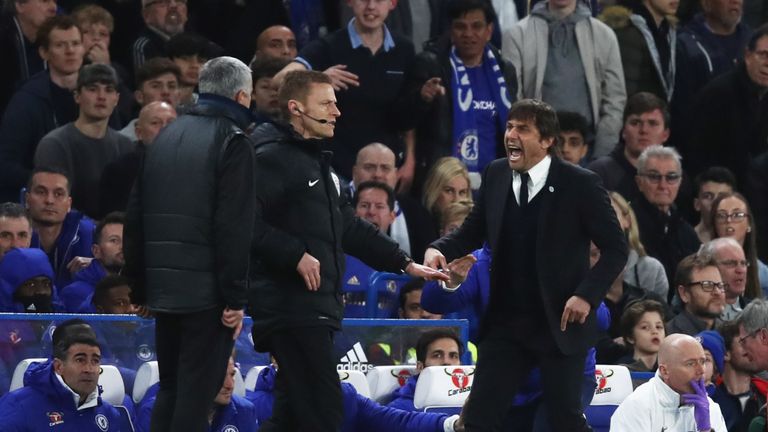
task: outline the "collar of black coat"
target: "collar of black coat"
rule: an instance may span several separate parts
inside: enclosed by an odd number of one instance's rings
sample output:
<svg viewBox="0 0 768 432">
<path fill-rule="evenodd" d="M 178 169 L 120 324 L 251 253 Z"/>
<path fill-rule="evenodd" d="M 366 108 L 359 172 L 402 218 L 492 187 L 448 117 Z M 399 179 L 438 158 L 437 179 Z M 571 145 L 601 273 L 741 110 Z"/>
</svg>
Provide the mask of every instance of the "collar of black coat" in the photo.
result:
<svg viewBox="0 0 768 432">
<path fill-rule="evenodd" d="M 217 95 L 208 93 L 200 93 L 198 102 L 189 112 L 188 114 L 204 116 L 222 116 L 230 119 L 241 129 L 246 130 L 254 121 L 251 110 L 241 105 L 232 99 Z"/>
<path fill-rule="evenodd" d="M 332 156 L 332 152 L 326 150 L 330 144 L 328 139 L 318 139 L 314 138 L 308 139 L 301 136 L 293 127 L 290 123 L 281 120 L 268 123 L 263 123 L 256 128 L 251 135 L 256 147 L 269 142 L 278 142 L 297 146 L 303 150 L 314 153 L 327 153 Z"/>
</svg>

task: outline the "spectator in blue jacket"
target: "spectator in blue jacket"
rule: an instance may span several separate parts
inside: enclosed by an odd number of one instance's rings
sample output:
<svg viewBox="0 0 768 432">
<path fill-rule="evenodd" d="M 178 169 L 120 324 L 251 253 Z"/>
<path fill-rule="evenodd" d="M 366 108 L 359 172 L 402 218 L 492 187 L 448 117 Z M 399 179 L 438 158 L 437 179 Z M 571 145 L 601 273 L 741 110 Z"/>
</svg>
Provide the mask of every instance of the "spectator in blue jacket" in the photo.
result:
<svg viewBox="0 0 768 432">
<path fill-rule="evenodd" d="M 54 272 L 54 286 L 65 287 L 71 283 L 73 274 L 90 264 L 93 255 L 91 250 L 94 222 L 79 212 L 71 209 L 71 183 L 66 173 L 56 168 L 39 167 L 34 169 L 28 183 L 25 197 L 26 207 L 33 224 L 33 232 L 31 247 L 42 249 L 48 256 Z"/>
<path fill-rule="evenodd" d="M 341 386 L 343 398 L 344 417 L 341 432 L 354 432 L 358 431 L 375 432 L 456 432 L 463 431 L 463 425 L 459 423 L 458 416 L 449 416 L 444 414 L 417 412 L 409 412 L 394 408 L 382 406 L 376 402 L 359 394 L 351 384 L 342 382 Z M 271 417 L 274 400 L 274 390 L 277 366 L 272 365 L 260 371 L 256 384 L 255 391 L 247 394 L 248 399 L 256 406 L 256 416 L 261 424 Z"/>
<path fill-rule="evenodd" d="M 120 431 L 119 415 L 116 409 L 101 399 L 101 389 L 98 385 L 100 369 L 100 349 L 94 332 L 83 322 L 79 320 L 62 323 L 53 334 L 54 345 L 53 359 L 45 362 L 32 364 L 24 374 L 24 387 L 7 394 L 0 401 L 0 417 L 3 431 L 16 432 L 40 432 L 54 430 L 65 432 L 107 432 Z"/>
<path fill-rule="evenodd" d="M 38 313 L 47 313 L 62 311 L 56 295 L 53 283 L 53 272 L 47 257 L 42 250 L 31 248 L 17 248 L 9 251 L 0 263 L 0 312 L 8 312 L 21 313 L 25 312 Z"/>
<path fill-rule="evenodd" d="M 124 214 L 120 212 L 112 212 L 99 221 L 93 234 L 93 243 L 91 250 L 94 258 L 87 267 L 74 274 L 75 281 L 61 289 L 60 296 L 67 312 L 86 312 L 80 309 L 87 297 L 93 294 L 97 283 L 110 274 L 114 275 L 119 273 L 124 263 L 122 248 L 123 238 Z"/>
<path fill-rule="evenodd" d="M 208 416 L 210 432 L 257 432 L 259 423 L 256 410 L 253 404 L 247 399 L 233 394 L 235 383 L 234 377 L 237 372 L 234 364 L 234 360 L 230 357 L 227 371 L 223 385 L 214 400 L 214 404 Z M 148 389 L 137 410 L 137 417 L 136 432 L 150 432 L 150 423 L 152 411 L 157 393 L 158 384 L 156 383 Z"/>
</svg>

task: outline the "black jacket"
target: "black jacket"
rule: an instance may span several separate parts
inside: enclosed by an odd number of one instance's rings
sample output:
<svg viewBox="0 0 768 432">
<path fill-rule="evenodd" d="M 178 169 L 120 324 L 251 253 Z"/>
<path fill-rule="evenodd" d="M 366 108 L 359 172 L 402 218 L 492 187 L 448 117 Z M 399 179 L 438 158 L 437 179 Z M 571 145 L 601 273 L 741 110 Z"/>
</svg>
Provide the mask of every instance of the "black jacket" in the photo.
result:
<svg viewBox="0 0 768 432">
<path fill-rule="evenodd" d="M 425 45 L 425 51 L 417 55 L 413 66 L 408 72 L 406 78 L 406 89 L 407 105 L 417 111 L 416 152 L 418 166 L 425 172 L 442 156 L 453 156 L 453 91 L 450 86 L 453 73 L 450 63 L 450 42 L 446 37 Z M 491 47 L 501 69 L 507 86 L 509 100 L 514 103 L 518 88 L 515 67 L 508 61 L 503 59 L 499 51 Z M 439 77 L 446 90 L 446 96 L 435 98 L 429 105 L 421 99 L 420 90 L 424 83 L 432 77 Z M 497 135 L 497 157 L 503 157 L 503 131 Z"/>
<path fill-rule="evenodd" d="M 256 197 L 255 204 L 256 221 L 252 246 L 253 262 L 252 300 L 250 304 L 253 321 L 254 344 L 258 350 L 267 350 L 266 337 L 273 331 L 291 327 L 326 325 L 339 329 L 343 313 L 341 298 L 341 280 L 344 273 L 345 253 L 355 256 L 373 268 L 397 273 L 407 265 L 407 256 L 396 243 L 381 233 L 371 224 L 355 216 L 337 176 L 330 168 L 332 153 L 321 149 L 325 142 L 320 140 L 306 140 L 297 135 L 290 126 L 267 123 L 259 126 L 252 135 L 256 147 L 255 166 Z M 321 285 L 318 291 L 310 292 L 297 271 L 297 265 L 305 252 L 320 260 Z"/>
<path fill-rule="evenodd" d="M 235 309 L 245 308 L 248 275 L 249 249 L 253 223 L 253 159 L 251 142 L 242 131 L 250 122 L 250 112 L 224 97 L 202 94 L 198 106 L 162 130 L 146 154 L 129 204 L 125 238 L 126 275 L 134 279 L 134 301 L 141 304 L 145 302 L 151 310 L 168 313 L 189 313 L 225 306 Z"/>
</svg>

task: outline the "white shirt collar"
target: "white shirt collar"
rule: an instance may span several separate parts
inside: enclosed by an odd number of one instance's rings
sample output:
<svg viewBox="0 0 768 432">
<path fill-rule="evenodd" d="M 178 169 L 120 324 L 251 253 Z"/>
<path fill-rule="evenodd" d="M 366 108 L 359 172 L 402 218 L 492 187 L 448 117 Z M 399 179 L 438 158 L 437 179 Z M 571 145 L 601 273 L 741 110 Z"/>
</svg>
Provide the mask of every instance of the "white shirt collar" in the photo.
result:
<svg viewBox="0 0 768 432">
<path fill-rule="evenodd" d="M 551 155 L 546 155 L 543 159 L 527 171 L 529 177 L 528 192 L 529 202 L 545 185 L 551 165 Z M 521 177 L 519 172 L 513 170 L 513 186 L 516 198 L 519 205 L 519 194 L 521 182 Z"/>
<path fill-rule="evenodd" d="M 68 390 L 69 390 L 73 397 L 75 405 L 78 411 L 94 407 L 98 405 L 98 398 L 99 390 L 98 385 L 91 394 L 89 394 L 84 403 L 80 406 L 80 395 L 74 391 L 66 384 L 61 375 L 54 372 L 54 374 L 62 385 Z"/>
</svg>

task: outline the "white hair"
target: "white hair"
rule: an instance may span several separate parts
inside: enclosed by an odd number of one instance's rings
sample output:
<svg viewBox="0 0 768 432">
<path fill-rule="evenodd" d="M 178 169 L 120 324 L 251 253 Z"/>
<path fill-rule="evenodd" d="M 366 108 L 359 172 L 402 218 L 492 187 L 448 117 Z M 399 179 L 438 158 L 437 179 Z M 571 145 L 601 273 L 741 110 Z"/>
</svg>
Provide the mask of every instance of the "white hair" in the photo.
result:
<svg viewBox="0 0 768 432">
<path fill-rule="evenodd" d="M 252 93 L 252 77 L 251 70 L 241 61 L 235 58 L 226 56 L 222 56 L 210 60 L 205 63 L 200 71 L 199 82 L 199 87 L 200 93 L 208 93 L 213 94 L 231 99 L 234 99 L 236 94 L 240 91 L 244 91 L 248 94 Z"/>
</svg>

